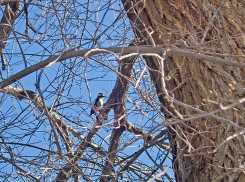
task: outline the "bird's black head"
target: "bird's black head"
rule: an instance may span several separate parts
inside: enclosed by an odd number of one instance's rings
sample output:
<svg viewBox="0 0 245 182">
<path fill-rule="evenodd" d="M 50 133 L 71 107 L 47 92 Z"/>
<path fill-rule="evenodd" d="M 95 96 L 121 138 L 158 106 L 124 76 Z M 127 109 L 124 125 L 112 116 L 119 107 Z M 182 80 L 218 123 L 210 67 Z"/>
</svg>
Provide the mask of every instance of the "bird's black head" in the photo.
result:
<svg viewBox="0 0 245 182">
<path fill-rule="evenodd" d="M 103 95 L 103 93 L 99 93 L 98 96 L 98 98 L 102 98 L 106 96 Z"/>
</svg>

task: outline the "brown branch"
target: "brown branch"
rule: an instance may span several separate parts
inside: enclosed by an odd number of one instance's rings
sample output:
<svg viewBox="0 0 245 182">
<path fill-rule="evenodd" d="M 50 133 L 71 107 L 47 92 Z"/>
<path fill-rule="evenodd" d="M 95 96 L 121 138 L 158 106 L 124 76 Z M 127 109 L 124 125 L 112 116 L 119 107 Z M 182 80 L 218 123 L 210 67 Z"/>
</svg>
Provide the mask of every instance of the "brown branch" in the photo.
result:
<svg viewBox="0 0 245 182">
<path fill-rule="evenodd" d="M 113 104 L 114 112 L 114 116 L 115 120 L 112 133 L 110 140 L 110 143 L 106 162 L 104 167 L 103 170 L 100 181 L 109 181 L 112 177 L 113 170 L 114 166 L 113 166 L 120 142 L 121 136 L 123 132 L 127 127 L 125 127 L 125 124 L 127 124 L 126 113 L 126 107 L 125 100 L 129 87 L 129 83 L 128 79 L 130 78 L 133 66 L 135 63 L 137 56 L 132 56 L 134 57 L 130 57 L 120 60 L 119 61 L 119 67 L 118 71 L 121 75 L 118 75 L 116 83 L 108 101 L 105 105 L 105 107 L 109 104 L 111 107 Z M 104 112 L 108 113 L 108 109 Z"/>
<path fill-rule="evenodd" d="M 5 70 L 6 70 L 6 65 L 4 57 L 3 50 L 5 47 L 5 45 L 12 30 L 12 28 L 17 17 L 16 16 L 19 9 L 20 4 L 19 1 L 15 1 L 17 2 L 10 2 L 6 4 L 5 10 L 3 13 L 3 14 L 0 25 L 0 52 L 2 64 L 2 69 Z"/>
<path fill-rule="evenodd" d="M 199 54 L 196 50 L 194 50 L 171 48 L 172 49 L 167 49 L 167 56 L 175 56 L 173 55 L 179 56 L 183 56 L 187 57 L 194 58 L 201 60 L 215 63 L 223 65 L 232 66 L 236 67 L 245 68 L 245 63 L 243 63 L 236 61 L 229 60 L 216 57 L 203 54 Z"/>
</svg>

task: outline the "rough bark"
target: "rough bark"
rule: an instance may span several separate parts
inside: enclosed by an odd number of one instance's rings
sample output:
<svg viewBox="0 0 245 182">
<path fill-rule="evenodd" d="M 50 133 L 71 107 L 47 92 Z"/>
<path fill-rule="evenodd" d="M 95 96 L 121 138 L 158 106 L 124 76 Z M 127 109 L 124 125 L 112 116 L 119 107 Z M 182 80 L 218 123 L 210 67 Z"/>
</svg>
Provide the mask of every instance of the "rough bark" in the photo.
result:
<svg viewBox="0 0 245 182">
<path fill-rule="evenodd" d="M 245 40 L 244 31 L 245 27 L 244 8 L 244 1 L 232 0 L 234 1 L 212 0 L 157 0 L 145 1 L 131 0 L 133 1 L 122 0 L 126 11 L 134 29 L 136 36 L 140 39 L 153 46 L 157 45 L 172 46 L 180 48 L 190 48 L 203 53 L 207 52 L 217 53 L 230 56 L 229 58 L 235 61 L 244 62 L 244 58 L 231 55 L 244 55 L 245 48 L 244 44 Z M 245 141 L 243 133 L 231 139 L 223 145 L 219 146 L 224 140 L 240 131 L 233 127 L 209 116 L 196 119 L 191 119 L 187 122 L 169 127 L 169 133 L 173 156 L 174 156 L 173 165 L 177 181 L 245 181 L 245 175 L 242 166 L 244 162 Z M 187 57 L 177 56 L 167 57 L 164 63 L 165 73 L 167 79 L 165 79 L 169 93 L 173 94 L 175 99 L 185 104 L 196 107 L 207 112 L 211 112 L 220 109 L 214 114 L 231 121 L 243 127 L 245 123 L 244 116 L 244 106 L 240 104 L 225 110 L 219 106 L 230 104 L 244 97 L 244 70 L 241 68 L 221 65 Z M 185 117 L 189 117 L 198 114 L 181 106 L 175 105 L 178 111 Z M 162 85 L 158 85 L 156 77 L 151 73 L 151 77 L 155 84 L 158 95 L 163 95 Z M 164 98 L 159 98 L 160 102 L 166 106 L 171 112 L 171 108 Z M 154 69 L 152 65 L 155 61 L 152 59 L 147 61 L 150 68 Z M 155 64 L 155 69 L 160 70 L 159 65 Z"/>
<path fill-rule="evenodd" d="M 5 3 L 6 7 L 5 6 L 5 10 L 3 13 L 2 20 L 1 18 L 0 35 L 0 52 L 2 64 L 2 70 L 6 70 L 6 65 L 4 57 L 3 50 L 11 32 L 12 32 L 14 23 L 17 17 L 16 16 L 19 9 L 20 3 L 18 2 L 13 2 L 9 3 Z M 2 5 L 1 1 L 0 4 L 1 5 Z"/>
</svg>

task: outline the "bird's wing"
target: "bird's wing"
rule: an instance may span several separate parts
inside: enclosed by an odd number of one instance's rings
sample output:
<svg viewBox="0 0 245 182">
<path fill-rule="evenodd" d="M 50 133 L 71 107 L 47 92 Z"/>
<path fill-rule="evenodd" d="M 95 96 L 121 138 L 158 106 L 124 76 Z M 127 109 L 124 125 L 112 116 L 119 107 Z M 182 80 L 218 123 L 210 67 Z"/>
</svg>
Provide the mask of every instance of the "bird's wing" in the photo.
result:
<svg viewBox="0 0 245 182">
<path fill-rule="evenodd" d="M 97 106 L 95 105 L 99 100 L 100 99 L 96 98 L 93 103 L 93 106 Z"/>
</svg>

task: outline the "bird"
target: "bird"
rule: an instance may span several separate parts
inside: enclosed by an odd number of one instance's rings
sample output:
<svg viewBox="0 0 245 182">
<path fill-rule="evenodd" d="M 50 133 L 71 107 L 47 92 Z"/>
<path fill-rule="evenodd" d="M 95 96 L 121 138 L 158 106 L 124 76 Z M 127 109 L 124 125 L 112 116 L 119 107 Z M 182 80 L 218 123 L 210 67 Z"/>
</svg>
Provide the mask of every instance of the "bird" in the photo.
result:
<svg viewBox="0 0 245 182">
<path fill-rule="evenodd" d="M 91 116 L 96 113 L 99 111 L 97 110 L 103 106 L 103 98 L 106 97 L 102 94 L 104 93 L 99 93 L 97 97 L 94 101 L 93 104 L 93 108 L 92 106 L 90 115 Z"/>
</svg>

